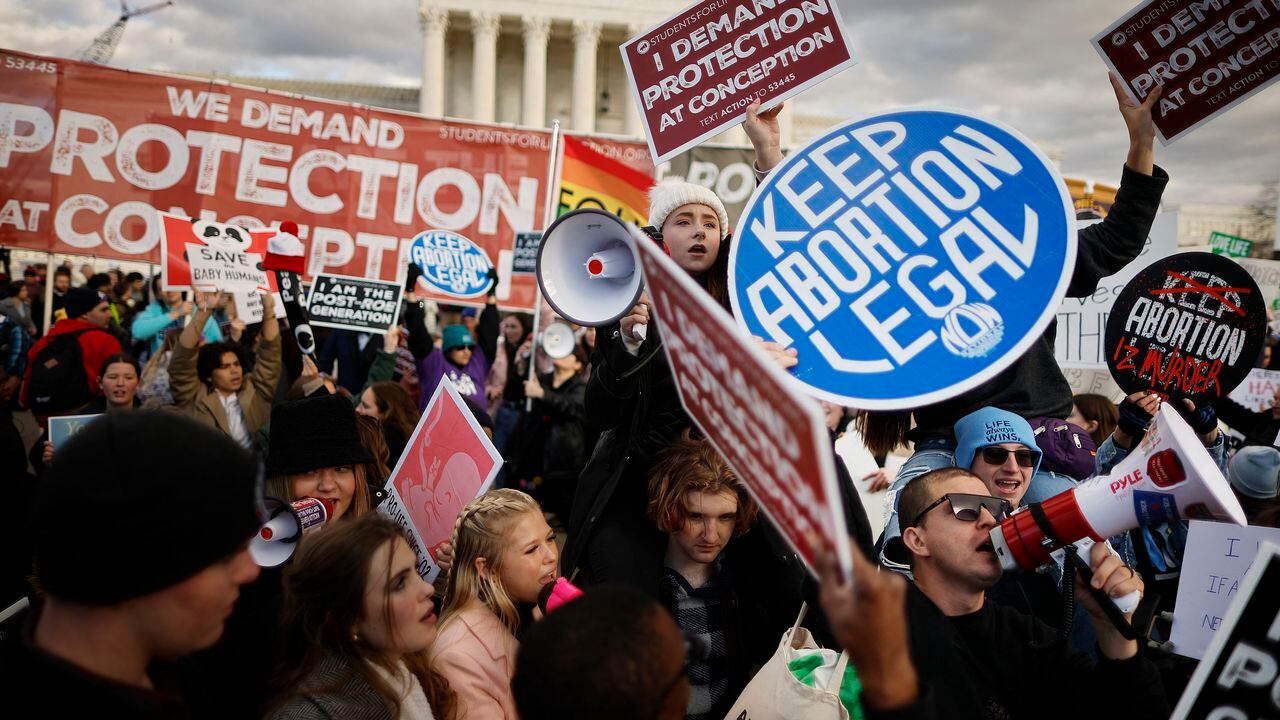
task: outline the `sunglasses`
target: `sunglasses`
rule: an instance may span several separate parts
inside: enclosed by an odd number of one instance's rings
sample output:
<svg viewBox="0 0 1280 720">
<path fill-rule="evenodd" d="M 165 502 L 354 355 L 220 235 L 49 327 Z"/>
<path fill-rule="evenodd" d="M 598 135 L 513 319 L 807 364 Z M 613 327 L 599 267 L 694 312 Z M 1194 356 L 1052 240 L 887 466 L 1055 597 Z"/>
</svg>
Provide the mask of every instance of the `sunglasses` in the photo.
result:
<svg viewBox="0 0 1280 720">
<path fill-rule="evenodd" d="M 1030 468 L 1034 466 L 1035 455 L 1028 449 L 1011 450 L 997 446 L 988 446 L 982 448 L 980 452 L 984 461 L 988 464 L 995 466 L 1003 465 L 1011 453 L 1020 467 Z"/>
<path fill-rule="evenodd" d="M 947 493 L 922 510 L 911 522 L 909 526 L 918 526 L 922 518 L 932 510 L 945 502 L 949 502 L 954 516 L 959 520 L 966 522 L 974 522 L 979 519 L 982 508 L 986 508 L 997 523 L 1002 521 L 1012 510 L 1012 506 L 1007 500 L 995 498 L 987 495 L 981 495 L 961 493 Z"/>
</svg>

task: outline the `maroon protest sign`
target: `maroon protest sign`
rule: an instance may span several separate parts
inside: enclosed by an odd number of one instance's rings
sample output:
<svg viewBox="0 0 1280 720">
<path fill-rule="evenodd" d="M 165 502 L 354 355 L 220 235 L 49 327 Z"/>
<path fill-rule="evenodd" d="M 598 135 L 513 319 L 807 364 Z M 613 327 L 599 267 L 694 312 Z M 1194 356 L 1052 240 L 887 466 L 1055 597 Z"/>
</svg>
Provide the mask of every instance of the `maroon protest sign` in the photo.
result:
<svg viewBox="0 0 1280 720">
<path fill-rule="evenodd" d="M 1154 115 L 1158 136 L 1166 145 L 1275 82 L 1280 76 L 1280 0 L 1249 0 L 1242 3 L 1195 0 L 1145 0 L 1091 40 L 1093 45 L 1113 72 L 1123 81 L 1130 96 L 1140 102 L 1158 85 L 1165 86 Z"/>
<path fill-rule="evenodd" d="M 1118 385 L 1127 393 L 1150 390 L 1171 398 L 1190 398 L 1199 406 L 1228 395 L 1249 373 L 1261 350 L 1267 322 L 1265 305 L 1258 287 L 1244 269 L 1230 259 L 1208 253 L 1183 253 L 1158 260 L 1139 272 L 1117 297 L 1107 323 L 1105 342 L 1108 349 L 1107 363 Z"/>
<path fill-rule="evenodd" d="M 831 442 L 817 403 L 794 387 L 784 372 L 751 340 L 740 334 L 732 318 L 701 288 L 652 242 L 635 232 L 648 289 L 659 324 L 666 356 L 675 378 L 684 409 L 751 492 L 763 510 L 811 570 L 820 552 L 835 552 L 847 579 L 852 577 L 848 538 L 836 483 Z"/>
<path fill-rule="evenodd" d="M 741 121 L 749 104 L 759 100 L 766 109 L 856 63 L 844 34 L 838 9 L 832 0 L 759 2 L 751 0 L 703 0 L 626 42 L 620 48 L 654 158 L 658 164 Z"/>
</svg>

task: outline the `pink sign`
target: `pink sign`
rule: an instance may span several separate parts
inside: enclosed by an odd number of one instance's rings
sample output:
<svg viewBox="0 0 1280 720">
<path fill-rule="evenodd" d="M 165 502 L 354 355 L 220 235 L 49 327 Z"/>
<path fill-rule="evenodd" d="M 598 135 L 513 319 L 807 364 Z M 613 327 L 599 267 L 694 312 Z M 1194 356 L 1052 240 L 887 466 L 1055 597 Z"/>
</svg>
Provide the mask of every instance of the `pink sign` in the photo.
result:
<svg viewBox="0 0 1280 720">
<path fill-rule="evenodd" d="M 831 441 L 817 402 L 802 392 L 753 340 L 743 335 L 732 318 L 714 300 L 652 242 L 635 233 L 647 286 L 659 324 L 666 355 L 676 382 L 683 407 L 748 489 L 778 530 L 812 570 L 820 552 L 834 552 L 847 578 L 852 578 L 850 546 L 835 475 Z"/>
<path fill-rule="evenodd" d="M 418 556 L 418 572 L 430 582 L 441 572 L 435 555 L 440 545 L 450 539 L 457 516 L 466 504 L 489 489 L 504 461 L 449 380 L 442 378 L 405 449 L 385 488 L 389 494 L 378 510 L 410 530 L 412 548 Z"/>
<path fill-rule="evenodd" d="M 767 109 L 857 62 L 843 32 L 839 11 L 834 0 L 766 3 L 755 0 L 703 0 L 626 42 L 620 48 L 656 165 L 743 120 L 746 107 L 757 100 Z"/>
</svg>

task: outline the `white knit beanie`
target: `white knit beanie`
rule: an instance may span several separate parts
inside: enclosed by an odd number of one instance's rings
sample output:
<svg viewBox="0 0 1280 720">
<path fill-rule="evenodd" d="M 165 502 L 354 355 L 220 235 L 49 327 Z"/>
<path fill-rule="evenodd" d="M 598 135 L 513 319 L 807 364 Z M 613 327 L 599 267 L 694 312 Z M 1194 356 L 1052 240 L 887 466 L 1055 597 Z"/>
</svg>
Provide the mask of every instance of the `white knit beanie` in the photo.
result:
<svg viewBox="0 0 1280 720">
<path fill-rule="evenodd" d="M 653 186 L 649 192 L 649 225 L 660 231 L 664 222 L 673 211 L 687 204 L 700 204 L 709 207 L 715 211 L 718 217 L 722 236 L 728 232 L 728 217 L 724 205 L 711 189 L 691 183 L 675 179 L 664 181 Z"/>
</svg>

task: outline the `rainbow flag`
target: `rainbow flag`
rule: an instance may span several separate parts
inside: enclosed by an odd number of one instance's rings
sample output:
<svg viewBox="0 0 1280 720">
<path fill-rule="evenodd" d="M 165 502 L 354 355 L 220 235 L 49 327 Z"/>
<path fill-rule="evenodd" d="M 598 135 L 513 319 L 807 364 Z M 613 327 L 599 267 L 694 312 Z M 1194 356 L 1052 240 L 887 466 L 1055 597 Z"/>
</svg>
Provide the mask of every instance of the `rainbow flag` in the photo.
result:
<svg viewBox="0 0 1280 720">
<path fill-rule="evenodd" d="M 591 208 L 602 209 L 615 214 L 625 221 L 640 226 L 647 225 L 648 209 L 648 190 L 654 183 L 652 177 L 594 150 L 586 144 L 566 135 L 563 139 L 563 159 L 560 177 L 560 186 L 556 217 L 576 209 Z"/>
</svg>

